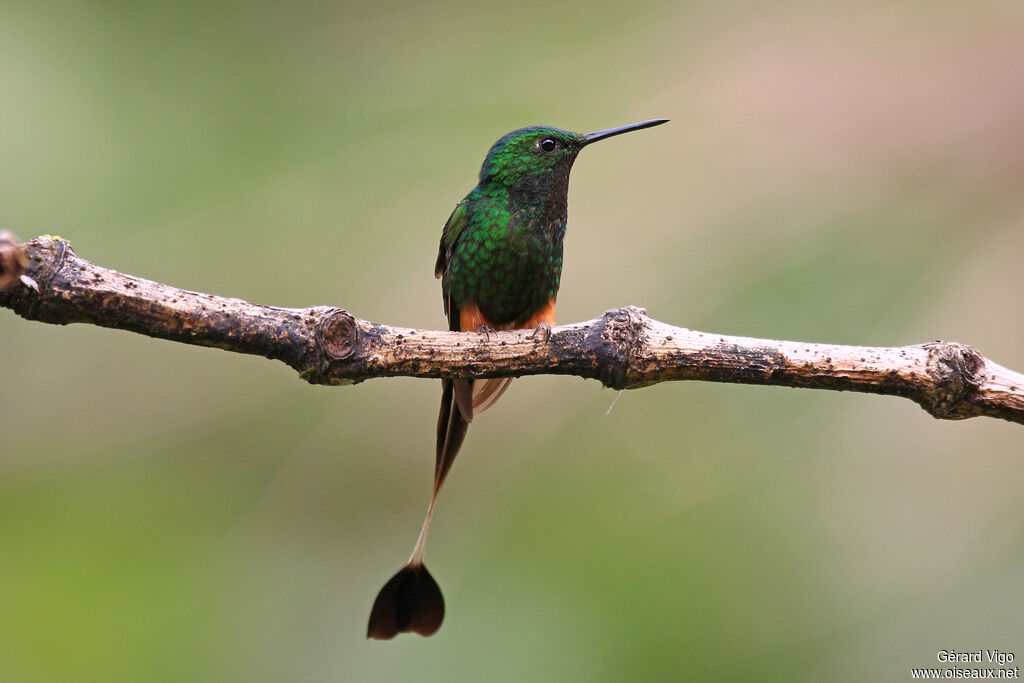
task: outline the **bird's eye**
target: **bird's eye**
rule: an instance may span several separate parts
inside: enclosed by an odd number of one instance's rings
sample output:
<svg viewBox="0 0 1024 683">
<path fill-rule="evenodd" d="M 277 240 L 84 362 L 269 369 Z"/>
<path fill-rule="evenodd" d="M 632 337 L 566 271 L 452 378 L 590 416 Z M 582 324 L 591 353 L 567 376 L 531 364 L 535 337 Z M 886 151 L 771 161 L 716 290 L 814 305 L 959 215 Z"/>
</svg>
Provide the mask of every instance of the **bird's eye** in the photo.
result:
<svg viewBox="0 0 1024 683">
<path fill-rule="evenodd" d="M 558 146 L 558 143 L 554 139 L 550 138 L 546 138 L 541 140 L 538 146 L 543 152 L 548 153 L 554 152 Z"/>
</svg>

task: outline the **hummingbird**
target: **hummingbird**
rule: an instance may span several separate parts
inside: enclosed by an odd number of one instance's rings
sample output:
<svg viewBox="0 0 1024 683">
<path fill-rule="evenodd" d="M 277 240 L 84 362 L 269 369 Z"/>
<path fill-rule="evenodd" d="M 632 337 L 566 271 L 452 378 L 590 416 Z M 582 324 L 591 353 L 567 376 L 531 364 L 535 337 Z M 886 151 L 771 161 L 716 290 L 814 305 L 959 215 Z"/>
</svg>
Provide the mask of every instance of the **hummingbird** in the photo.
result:
<svg viewBox="0 0 1024 683">
<path fill-rule="evenodd" d="M 489 333 L 496 330 L 535 329 L 534 337 L 546 341 L 555 322 L 555 306 L 563 262 L 563 244 L 567 223 L 567 198 L 570 170 L 580 151 L 593 142 L 666 123 L 668 119 L 653 119 L 584 135 L 548 126 L 528 126 L 503 135 L 490 149 L 479 172 L 479 183 L 455 208 L 443 228 L 434 273 L 441 280 L 444 309 L 451 330 Z M 430 636 L 440 628 L 446 610 L 440 588 L 425 566 L 423 559 L 435 501 L 475 415 L 487 409 L 501 396 L 513 378 L 472 380 L 442 379 L 442 398 L 438 422 L 433 492 L 418 539 L 406 564 L 382 587 L 371 610 L 367 638 L 390 639 L 404 631 Z"/>
</svg>

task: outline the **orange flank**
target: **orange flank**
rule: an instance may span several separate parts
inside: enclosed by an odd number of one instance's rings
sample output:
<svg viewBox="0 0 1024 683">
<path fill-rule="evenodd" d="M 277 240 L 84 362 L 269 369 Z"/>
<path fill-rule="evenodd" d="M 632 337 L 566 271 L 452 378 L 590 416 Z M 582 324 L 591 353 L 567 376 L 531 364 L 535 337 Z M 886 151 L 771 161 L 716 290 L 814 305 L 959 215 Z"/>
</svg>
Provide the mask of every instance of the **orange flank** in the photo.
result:
<svg viewBox="0 0 1024 683">
<path fill-rule="evenodd" d="M 522 328 L 527 329 L 532 329 L 537 327 L 544 322 L 553 328 L 555 325 L 555 298 L 550 298 L 546 306 L 539 310 L 530 318 L 523 323 Z"/>
<path fill-rule="evenodd" d="M 507 324 L 500 326 L 490 324 L 480 311 L 476 303 L 466 303 L 460 309 L 460 331 L 475 331 L 484 325 L 493 329 L 534 329 L 544 322 L 553 327 L 555 323 L 555 299 L 551 298 L 547 304 L 520 325 Z M 467 422 L 475 415 L 489 408 L 506 390 L 512 378 L 495 378 L 474 381 L 471 386 L 471 397 L 460 398 L 460 408 Z"/>
<path fill-rule="evenodd" d="M 484 326 L 497 330 L 520 329 L 534 329 L 543 323 L 555 327 L 555 298 L 550 298 L 548 303 L 520 325 L 494 325 L 487 320 L 480 311 L 476 303 L 466 303 L 460 309 L 460 331 L 475 331 Z"/>
<path fill-rule="evenodd" d="M 490 324 L 483 315 L 475 303 L 466 303 L 460 309 L 460 331 L 470 331 L 475 332 L 481 327 L 485 326 L 497 329 L 495 326 Z"/>
</svg>

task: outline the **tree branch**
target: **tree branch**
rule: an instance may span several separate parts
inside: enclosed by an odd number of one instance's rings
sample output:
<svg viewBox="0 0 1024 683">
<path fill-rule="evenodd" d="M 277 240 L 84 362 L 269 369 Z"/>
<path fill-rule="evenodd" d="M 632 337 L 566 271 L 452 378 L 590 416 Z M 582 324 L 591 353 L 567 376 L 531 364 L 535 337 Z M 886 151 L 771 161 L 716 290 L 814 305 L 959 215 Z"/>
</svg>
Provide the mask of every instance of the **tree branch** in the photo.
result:
<svg viewBox="0 0 1024 683">
<path fill-rule="evenodd" d="M 611 310 L 593 320 L 554 328 L 547 342 L 524 329 L 489 334 L 423 330 L 382 325 L 358 319 L 341 309 L 329 307 L 294 309 L 271 307 L 176 288 L 106 269 L 78 257 L 66 240 L 43 236 L 21 245 L 0 236 L 0 304 L 27 319 L 56 324 L 80 322 L 133 331 L 155 337 L 282 360 L 312 384 L 344 384 L 388 376 L 476 378 L 544 374 L 574 375 L 598 380 L 610 388 L 632 389 L 670 380 L 697 380 L 855 391 L 901 396 L 914 400 L 935 418 L 956 419 L 986 415 L 1024 424 L 1024 376 L 989 361 L 968 345 L 938 341 L 902 347 L 858 347 L 724 336 L 675 327 L 650 319 L 644 310 L 633 307 Z"/>
</svg>

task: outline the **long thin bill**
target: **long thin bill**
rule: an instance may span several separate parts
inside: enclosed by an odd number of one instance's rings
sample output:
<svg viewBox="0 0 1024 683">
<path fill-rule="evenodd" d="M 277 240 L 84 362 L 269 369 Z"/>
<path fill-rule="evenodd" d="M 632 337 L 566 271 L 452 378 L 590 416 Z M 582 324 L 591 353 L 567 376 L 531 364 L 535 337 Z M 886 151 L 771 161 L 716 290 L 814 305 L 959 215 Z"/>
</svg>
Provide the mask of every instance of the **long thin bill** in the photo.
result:
<svg viewBox="0 0 1024 683">
<path fill-rule="evenodd" d="M 605 130 L 588 134 L 585 139 L 584 145 L 610 137 L 629 132 L 644 129 L 663 124 L 669 121 L 668 119 L 654 119 L 646 121 L 631 124 Z"/>
</svg>

